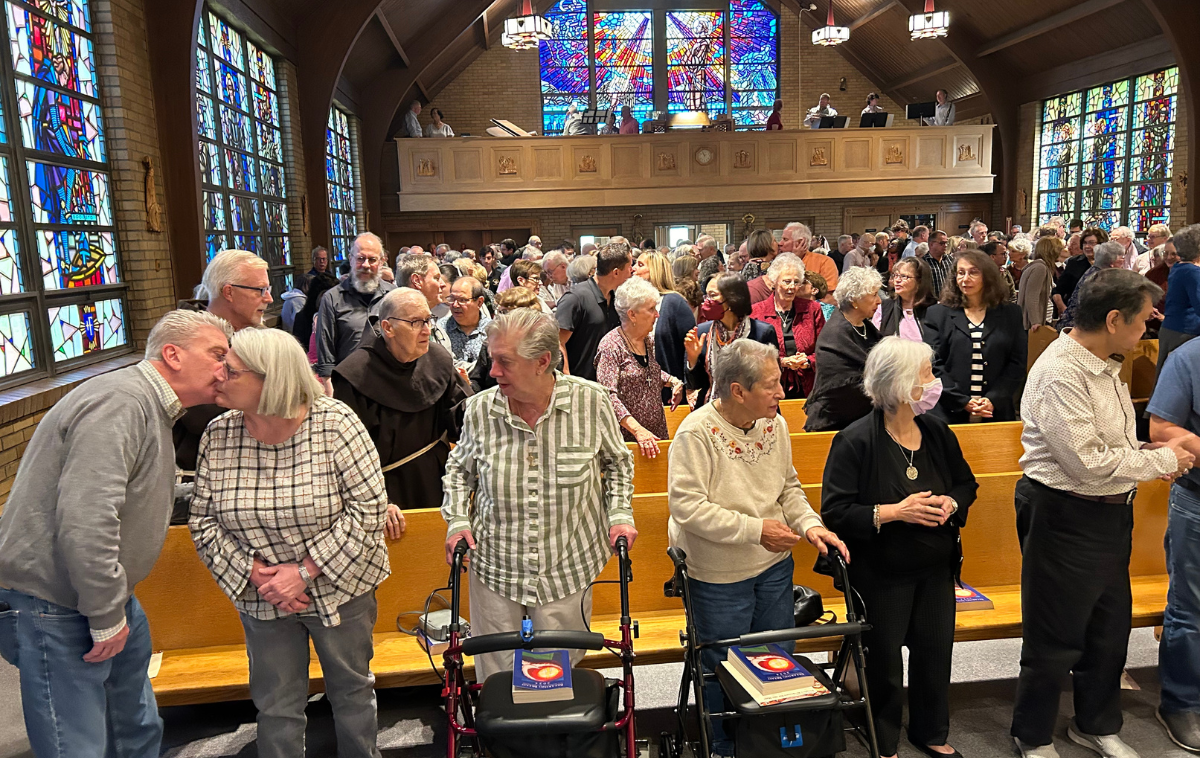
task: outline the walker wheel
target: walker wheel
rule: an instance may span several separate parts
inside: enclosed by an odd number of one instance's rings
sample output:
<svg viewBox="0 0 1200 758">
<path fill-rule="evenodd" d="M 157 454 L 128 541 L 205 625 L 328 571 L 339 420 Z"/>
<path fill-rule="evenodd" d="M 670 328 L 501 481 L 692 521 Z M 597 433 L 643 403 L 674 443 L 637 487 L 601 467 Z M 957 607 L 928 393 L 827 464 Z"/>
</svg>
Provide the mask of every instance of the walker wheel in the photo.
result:
<svg viewBox="0 0 1200 758">
<path fill-rule="evenodd" d="M 659 739 L 659 758 L 679 758 L 679 754 L 674 736 L 667 732 L 661 732 Z"/>
</svg>

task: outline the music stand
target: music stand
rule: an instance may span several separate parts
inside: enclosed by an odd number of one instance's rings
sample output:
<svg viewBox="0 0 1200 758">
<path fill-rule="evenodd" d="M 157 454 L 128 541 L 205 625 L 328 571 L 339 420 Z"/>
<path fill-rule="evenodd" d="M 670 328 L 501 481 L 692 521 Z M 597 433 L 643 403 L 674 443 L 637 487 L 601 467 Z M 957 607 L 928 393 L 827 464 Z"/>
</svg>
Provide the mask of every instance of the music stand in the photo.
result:
<svg viewBox="0 0 1200 758">
<path fill-rule="evenodd" d="M 605 123 L 610 112 L 610 109 L 604 109 L 598 108 L 596 109 L 586 109 L 581 112 L 582 122 L 585 125 L 596 126 L 600 124 Z"/>
<path fill-rule="evenodd" d="M 490 122 L 496 126 L 488 129 L 490 135 L 497 136 L 490 129 L 497 128 L 504 132 L 504 136 L 523 137 L 533 136 L 533 134 L 521 129 L 509 121 L 502 119 L 491 119 Z"/>
<path fill-rule="evenodd" d="M 906 106 L 906 118 L 910 120 L 918 120 L 926 117 L 930 118 L 935 117 L 937 102 L 920 103 L 910 104 Z"/>
<path fill-rule="evenodd" d="M 889 122 L 890 114 L 882 111 L 877 113 L 868 113 L 862 114 L 860 121 L 859 128 L 877 128 L 886 127 Z"/>
<path fill-rule="evenodd" d="M 820 120 L 816 128 L 824 129 L 833 128 L 845 128 L 848 122 L 848 117 L 844 116 L 823 116 Z"/>
</svg>

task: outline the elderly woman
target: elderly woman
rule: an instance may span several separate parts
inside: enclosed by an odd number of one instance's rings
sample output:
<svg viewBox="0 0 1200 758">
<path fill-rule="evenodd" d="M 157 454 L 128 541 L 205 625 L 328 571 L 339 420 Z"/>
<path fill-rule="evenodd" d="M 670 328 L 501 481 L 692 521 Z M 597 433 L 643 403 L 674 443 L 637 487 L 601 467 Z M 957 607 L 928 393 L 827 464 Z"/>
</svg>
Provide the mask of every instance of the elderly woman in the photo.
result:
<svg viewBox="0 0 1200 758">
<path fill-rule="evenodd" d="M 1034 331 L 1044 326 L 1049 326 L 1054 319 L 1055 304 L 1051 298 L 1059 275 L 1058 263 L 1066 248 L 1058 237 L 1044 237 L 1038 241 L 1034 250 L 1034 259 L 1023 270 L 1019 287 L 1017 305 L 1021 309 L 1023 326 L 1026 330 Z"/>
<path fill-rule="evenodd" d="M 850 565 L 850 579 L 861 597 L 872 628 L 865 637 L 868 650 L 867 675 L 881 756 L 896 756 L 904 701 L 904 668 L 901 647 L 909 648 L 909 742 L 928 756 L 959 755 L 947 745 L 949 722 L 948 699 L 956 609 L 955 584 L 961 555 L 959 533 L 979 487 L 953 433 L 945 423 L 927 414 L 937 403 L 941 387 L 932 370 L 929 346 L 893 336 L 884 338 L 867 358 L 863 383 L 875 409 L 834 436 L 823 476 L 821 513 L 828 526 L 843 535 L 857 560 Z"/>
<path fill-rule="evenodd" d="M 747 283 L 737 274 L 727 273 L 713 280 L 709 285 L 715 292 L 707 293 L 700 309 L 701 323 L 687 334 L 684 344 L 689 375 L 687 389 L 697 391 L 697 405 L 710 400 L 715 359 L 721 351 L 738 339 L 748 339 L 779 348 L 774 329 L 769 325 L 751 317 L 752 307 Z"/>
<path fill-rule="evenodd" d="M 567 274 L 572 285 L 578 284 L 586 281 L 592 277 L 595 272 L 597 264 L 597 258 L 593 255 L 582 254 L 576 257 L 568 263 Z"/>
<path fill-rule="evenodd" d="M 881 303 L 879 292 L 883 280 L 875 269 L 856 267 L 848 270 L 840 279 L 834 294 L 838 309 L 826 325 L 817 341 L 816 360 L 818 366 L 813 389 L 807 400 L 805 431 L 823 431 L 840 430 L 870 412 L 871 404 L 862 389 L 862 376 L 868 353 L 881 338 L 879 331 L 870 320 Z"/>
<path fill-rule="evenodd" d="M 1011 240 L 1008 244 L 1009 263 L 1006 268 L 1019 292 L 1021 284 L 1021 276 L 1029 261 L 1029 257 L 1032 252 L 1032 244 L 1022 236 Z"/>
<path fill-rule="evenodd" d="M 374 678 L 369 667 L 373 651 L 372 632 L 376 617 L 375 589 L 390 573 L 383 531 L 387 502 L 378 454 L 362 422 L 346 404 L 325 396 L 296 340 L 277 330 L 244 329 L 233 337 L 227 360 L 227 378 L 218 388 L 217 403 L 232 410 L 213 420 L 202 437 L 189 527 L 199 556 L 240 613 L 250 660 L 250 693 L 258 711 L 258 753 L 265 756 L 303 756 L 310 639 L 323 670 L 327 693 L 334 710 L 339 756 L 378 756 Z"/>
<path fill-rule="evenodd" d="M 827 530 L 806 499 L 793 466 L 789 430 L 777 407 L 784 395 L 776 348 L 748 340 L 738 340 L 720 353 L 715 366 L 714 401 L 685 417 L 668 452 L 669 542 L 686 553 L 695 623 L 701 639 L 713 640 L 793 626 L 792 578 L 794 569 L 791 549 L 803 538 L 825 555 L 831 547 L 849 559 L 849 553 L 836 535 Z M 705 699 L 712 711 L 725 711 L 720 685 L 714 680 L 705 687 Z M 733 748 L 719 721 L 715 721 L 713 754 L 730 755 Z M 712 672 L 727 651 L 713 648 L 702 651 L 704 669 Z"/>
<path fill-rule="evenodd" d="M 966 423 L 971 420 L 1011 421 L 1016 419 L 1016 397 L 1023 386 L 1027 366 L 1028 336 L 1022 325 L 1020 306 L 1007 301 L 1008 289 L 998 268 L 986 254 L 977 250 L 967 250 L 955 257 L 955 277 L 947 280 L 940 304 L 931 307 L 926 315 L 924 339 L 933 348 L 935 372 L 945 385 L 937 409 L 938 414 L 950 423 Z"/>
<path fill-rule="evenodd" d="M 654 286 L 662 298 L 659 304 L 659 316 L 654 333 L 657 358 L 665 372 L 685 382 L 687 377 L 685 350 L 683 346 L 688 332 L 696 325 L 695 314 L 686 299 L 675 290 L 675 283 L 669 260 L 659 252 L 646 252 L 633 262 L 633 275 L 647 281 Z M 663 389 L 663 403 L 670 402 L 669 390 Z"/>
<path fill-rule="evenodd" d="M 920 257 L 909 257 L 898 262 L 889 278 L 888 295 L 872 318 L 872 322 L 884 336 L 898 335 L 905 339 L 920 342 L 923 338 L 922 323 L 929 307 L 936 303 L 937 299 L 932 286 L 932 275 L 928 264 Z"/>
<path fill-rule="evenodd" d="M 757 303 L 752 307 L 752 317 L 773 327 L 779 344 L 783 386 L 788 399 L 804 398 L 811 391 L 815 377 L 815 359 L 816 341 L 825 324 L 825 317 L 817 301 L 803 297 L 801 293 L 812 290 L 805 278 L 805 268 L 799 257 L 789 252 L 775 258 L 766 274 L 774 283 L 774 292 L 772 297 Z"/>
<path fill-rule="evenodd" d="M 670 388 L 672 410 L 684 399 L 684 383 L 661 368 L 656 359 L 654 329 L 661 297 L 657 289 L 646 280 L 634 276 L 616 289 L 614 296 L 615 308 L 621 320 L 621 326 L 609 332 L 598 344 L 596 360 L 596 381 L 609 389 L 612 404 L 626 441 L 637 443 L 643 455 L 653 458 L 659 451 L 658 442 L 668 437 L 661 388 Z"/>
</svg>

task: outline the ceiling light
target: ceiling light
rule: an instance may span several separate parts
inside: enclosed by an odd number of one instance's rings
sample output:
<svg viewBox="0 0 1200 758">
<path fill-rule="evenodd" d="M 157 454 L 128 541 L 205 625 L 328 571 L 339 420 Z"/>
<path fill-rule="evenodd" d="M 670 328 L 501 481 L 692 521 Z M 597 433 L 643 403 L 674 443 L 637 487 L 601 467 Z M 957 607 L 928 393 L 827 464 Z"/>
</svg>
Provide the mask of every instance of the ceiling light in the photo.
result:
<svg viewBox="0 0 1200 758">
<path fill-rule="evenodd" d="M 812 32 L 812 41 L 814 45 L 833 46 L 849 41 L 850 33 L 849 27 L 837 26 L 835 23 L 832 5 L 832 0 L 829 0 L 828 16 L 826 26 Z"/>
<path fill-rule="evenodd" d="M 523 0 L 522 16 L 506 19 L 502 36 L 502 44 L 513 49 L 521 50 L 536 47 L 541 40 L 548 40 L 553 38 L 553 25 L 549 20 L 542 16 L 533 13 L 531 0 Z"/>
<path fill-rule="evenodd" d="M 949 11 L 934 11 L 934 0 L 925 0 L 925 6 L 924 13 L 910 15 L 909 30 L 913 40 L 943 37 L 947 35 L 949 23 Z"/>
</svg>

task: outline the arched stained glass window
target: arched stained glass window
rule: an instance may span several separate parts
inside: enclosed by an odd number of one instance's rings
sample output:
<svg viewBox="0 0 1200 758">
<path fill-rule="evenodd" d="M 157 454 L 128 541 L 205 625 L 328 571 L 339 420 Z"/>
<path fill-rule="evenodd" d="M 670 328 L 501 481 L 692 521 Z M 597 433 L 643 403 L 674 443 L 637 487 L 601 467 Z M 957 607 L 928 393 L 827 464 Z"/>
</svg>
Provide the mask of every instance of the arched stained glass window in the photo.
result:
<svg viewBox="0 0 1200 758">
<path fill-rule="evenodd" d="M 275 299 L 291 287 L 292 275 L 278 85 L 273 58 L 208 8 L 202 14 L 198 32 L 196 97 L 206 261 L 222 250 L 234 248 L 252 251 L 268 262 Z"/>
<path fill-rule="evenodd" d="M 1041 129 L 1038 134 L 1037 165 L 1037 216 L 1040 224 L 1056 215 L 1081 218 L 1085 225 L 1109 229 L 1124 224 L 1143 234 L 1155 223 L 1170 223 L 1170 214 L 1178 72 L 1175 67 L 1061 96 L 1043 101 Z"/>
<path fill-rule="evenodd" d="M 353 146 L 353 134 L 350 120 L 345 112 L 335 106 L 330 109 L 326 139 L 326 169 L 329 200 L 333 260 L 340 261 L 346 260 L 351 244 L 358 233 L 357 172 Z"/>
<path fill-rule="evenodd" d="M 765 125 L 778 92 L 778 18 L 759 0 L 730 0 L 730 52 L 731 68 L 730 87 L 734 120 L 739 125 Z"/>
<path fill-rule="evenodd" d="M 106 144 L 94 50 L 90 4 L 85 0 L 28 3 L 6 0 L 4 18 L 10 42 L 10 55 L 3 63 L 5 85 L 0 112 L 0 383 L 8 384 L 27 376 L 70 368 L 102 352 L 127 345 L 123 297 Z"/>
<path fill-rule="evenodd" d="M 611 108 L 619 111 L 622 106 L 628 105 L 639 122 L 647 120 L 654 109 L 653 66 L 653 16 L 649 11 L 630 12 L 599 12 L 594 14 L 596 98 L 597 106 Z"/>
<path fill-rule="evenodd" d="M 556 30 L 555 39 L 541 43 L 539 49 L 543 106 L 543 134 L 562 134 L 567 109 L 572 102 L 586 105 L 591 88 L 587 6 L 585 0 L 559 0 L 546 15 Z"/>
<path fill-rule="evenodd" d="M 724 112 L 726 107 L 726 81 L 725 12 L 667 12 L 666 17 L 666 31 L 669 95 L 668 112 L 691 111 Z"/>
</svg>

